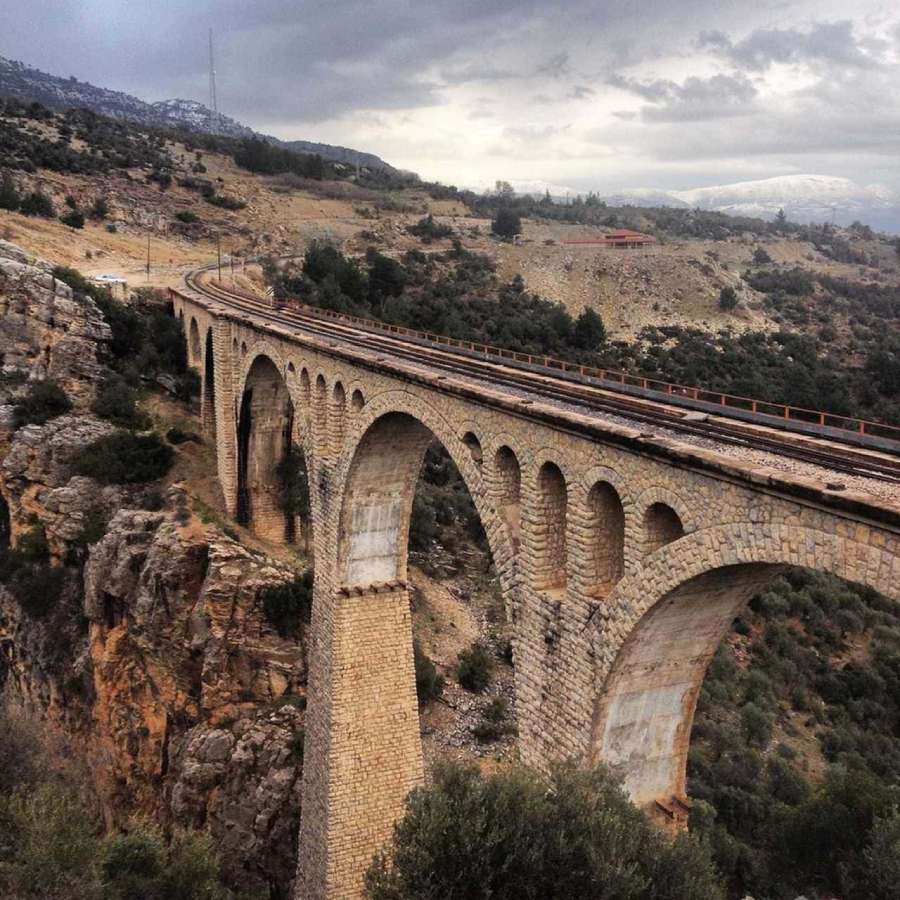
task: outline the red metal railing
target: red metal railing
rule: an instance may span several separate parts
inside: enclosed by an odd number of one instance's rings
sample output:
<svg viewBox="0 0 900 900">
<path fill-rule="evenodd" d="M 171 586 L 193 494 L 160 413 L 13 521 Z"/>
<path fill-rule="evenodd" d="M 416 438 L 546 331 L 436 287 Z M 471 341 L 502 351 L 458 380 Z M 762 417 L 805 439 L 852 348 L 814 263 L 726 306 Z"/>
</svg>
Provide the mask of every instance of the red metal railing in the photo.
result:
<svg viewBox="0 0 900 900">
<path fill-rule="evenodd" d="M 311 306 L 292 300 L 287 302 L 273 302 L 276 308 L 292 308 L 317 318 L 333 320 L 395 335 L 415 338 L 435 344 L 527 364 L 616 384 L 628 386 L 718 406 L 724 409 L 741 410 L 788 421 L 836 429 L 874 437 L 881 437 L 900 442 L 900 428 L 872 421 L 714 391 L 695 386 L 686 386 L 644 376 L 569 362 L 544 355 L 528 354 L 409 328 Z M 257 303 L 272 302 L 239 289 L 227 288 L 228 292 L 238 295 Z"/>
</svg>

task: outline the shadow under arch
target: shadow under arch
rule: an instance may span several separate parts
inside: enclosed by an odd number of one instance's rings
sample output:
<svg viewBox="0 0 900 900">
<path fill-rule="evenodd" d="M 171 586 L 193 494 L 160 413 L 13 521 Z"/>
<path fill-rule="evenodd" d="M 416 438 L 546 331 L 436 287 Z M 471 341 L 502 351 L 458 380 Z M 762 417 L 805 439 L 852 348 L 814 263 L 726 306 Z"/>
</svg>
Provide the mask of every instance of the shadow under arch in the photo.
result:
<svg viewBox="0 0 900 900">
<path fill-rule="evenodd" d="M 214 446 L 217 438 L 216 431 L 215 390 L 215 372 L 213 338 L 212 328 L 207 328 L 204 357 L 204 369 L 202 407 L 202 421 L 204 430 L 210 437 Z"/>
<path fill-rule="evenodd" d="M 237 490 L 237 521 L 250 526 L 260 536 L 280 542 L 291 539 L 293 529 L 282 507 L 282 486 L 278 470 L 289 454 L 292 446 L 294 409 L 287 386 L 277 366 L 267 355 L 259 354 L 252 361 L 243 384 L 237 428 L 238 471 Z"/>
<path fill-rule="evenodd" d="M 649 557 L 641 571 L 625 577 L 608 598 L 609 608 L 627 611 L 613 626 L 624 638 L 616 642 L 611 630 L 597 633 L 597 641 L 614 660 L 594 701 L 590 750 L 591 760 L 602 760 L 618 770 L 634 803 L 677 820 L 685 810 L 687 756 L 698 695 L 709 663 L 734 620 L 748 602 L 788 568 L 796 567 L 823 571 L 848 581 L 863 584 L 897 600 L 900 586 L 891 575 L 897 561 L 887 549 L 806 527 L 741 523 L 704 529 L 674 541 Z"/>
</svg>

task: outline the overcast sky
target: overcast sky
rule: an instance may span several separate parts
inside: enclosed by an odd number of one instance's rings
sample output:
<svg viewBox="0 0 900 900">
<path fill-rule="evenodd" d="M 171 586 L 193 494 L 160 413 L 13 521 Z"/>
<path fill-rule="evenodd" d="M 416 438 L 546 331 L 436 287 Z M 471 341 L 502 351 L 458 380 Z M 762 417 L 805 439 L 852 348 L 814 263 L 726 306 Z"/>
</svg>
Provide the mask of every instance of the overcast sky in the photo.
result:
<svg viewBox="0 0 900 900">
<path fill-rule="evenodd" d="M 900 190 L 900 11 L 896 2 L 807 0 L 619 0 L 562 2 L 515 0 L 305 0 L 34 0 L 3 10 L 0 53 L 49 72 L 132 93 L 147 100 L 181 97 L 207 101 L 207 28 L 216 31 L 219 109 L 253 127 L 281 137 L 327 141 L 376 152 L 391 163 L 443 182 L 478 187 L 502 178 L 518 182 L 539 181 L 579 191 L 636 187 L 683 188 L 800 172 L 847 176 L 862 184 L 881 183 Z"/>
</svg>

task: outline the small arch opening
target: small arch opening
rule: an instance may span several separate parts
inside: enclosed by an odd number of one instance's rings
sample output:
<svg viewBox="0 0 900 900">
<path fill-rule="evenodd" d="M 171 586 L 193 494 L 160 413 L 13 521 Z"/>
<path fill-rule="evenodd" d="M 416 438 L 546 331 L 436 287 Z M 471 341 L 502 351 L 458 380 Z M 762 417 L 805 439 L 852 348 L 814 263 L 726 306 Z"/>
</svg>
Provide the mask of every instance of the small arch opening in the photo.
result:
<svg viewBox="0 0 900 900">
<path fill-rule="evenodd" d="M 624 551 L 625 517 L 622 503 L 616 490 L 608 482 L 598 482 L 590 490 L 587 501 L 588 518 L 587 523 L 587 577 L 591 593 L 604 595 L 621 579 L 624 569 Z"/>
<path fill-rule="evenodd" d="M 474 462 L 479 466 L 483 464 L 483 453 L 480 441 L 476 435 L 472 431 L 464 433 L 462 441 L 468 449 Z"/>
<path fill-rule="evenodd" d="M 652 554 L 664 546 L 684 536 L 685 532 L 681 519 L 672 507 L 662 502 L 655 502 L 644 513 L 645 555 Z"/>
<path fill-rule="evenodd" d="M 189 327 L 189 335 L 190 361 L 193 366 L 198 366 L 201 355 L 201 344 L 198 323 L 192 316 Z"/>
<path fill-rule="evenodd" d="M 331 400 L 331 408 L 329 413 L 330 435 L 330 443 L 332 452 L 338 454 L 342 448 L 344 435 L 344 426 L 346 410 L 346 393 L 342 383 L 338 380 L 333 388 Z"/>
<path fill-rule="evenodd" d="M 293 362 L 289 362 L 287 366 L 287 371 L 289 375 L 295 375 L 296 370 L 294 365 Z"/>
<path fill-rule="evenodd" d="M 212 329 L 208 328 L 206 338 L 204 369 L 202 407 L 201 414 L 204 431 L 211 437 L 214 446 L 216 442 L 215 388 L 214 354 Z"/>
<path fill-rule="evenodd" d="M 351 398 L 351 407 L 354 412 L 358 412 L 362 410 L 365 404 L 365 400 L 363 394 L 359 389 L 355 389 L 352 393 Z"/>
<path fill-rule="evenodd" d="M 328 411 L 327 386 L 324 375 L 320 374 L 316 377 L 314 389 L 314 397 L 312 406 L 313 412 L 313 436 L 318 448 L 324 451 L 328 449 Z"/>
<path fill-rule="evenodd" d="M 240 348 L 242 356 L 247 354 L 247 347 L 246 342 L 242 342 Z"/>
<path fill-rule="evenodd" d="M 496 452 L 494 461 L 495 477 L 495 487 L 498 497 L 498 504 L 501 514 L 509 529 L 514 545 L 518 546 L 520 539 L 521 517 L 521 468 L 514 452 L 507 446 L 502 446 Z"/>
<path fill-rule="evenodd" d="M 567 583 L 567 491 L 565 479 L 559 467 L 551 462 L 546 462 L 540 469 L 537 480 L 536 510 L 531 523 L 534 533 L 535 548 L 534 557 L 534 587 L 539 590 L 552 591 L 564 591 Z"/>
</svg>

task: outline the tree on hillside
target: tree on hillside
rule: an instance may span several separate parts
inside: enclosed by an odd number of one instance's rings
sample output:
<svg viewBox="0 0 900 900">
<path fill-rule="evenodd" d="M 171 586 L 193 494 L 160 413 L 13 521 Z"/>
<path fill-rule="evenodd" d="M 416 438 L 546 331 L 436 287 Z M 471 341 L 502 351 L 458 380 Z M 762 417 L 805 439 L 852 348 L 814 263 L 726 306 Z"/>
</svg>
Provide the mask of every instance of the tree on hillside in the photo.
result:
<svg viewBox="0 0 900 900">
<path fill-rule="evenodd" d="M 586 307 L 574 324 L 573 342 L 578 349 L 595 350 L 606 340 L 606 330 L 601 316 L 594 310 Z"/>
<path fill-rule="evenodd" d="M 33 191 L 24 197 L 21 202 L 20 210 L 23 214 L 33 216 L 41 216 L 47 218 L 52 218 L 56 214 L 51 200 L 45 193 L 38 191 Z"/>
<path fill-rule="evenodd" d="M 511 208 L 503 206 L 499 209 L 496 216 L 492 222 L 492 232 L 499 237 L 511 239 L 516 235 L 521 233 L 521 221 L 519 216 Z"/>
<path fill-rule="evenodd" d="M 737 295 L 733 287 L 729 285 L 721 289 L 718 301 L 719 308 L 724 311 L 730 311 L 737 307 Z"/>
<path fill-rule="evenodd" d="M 775 219 L 775 225 L 778 230 L 783 230 L 787 224 L 787 218 L 784 209 L 780 208 L 777 213 Z"/>
<path fill-rule="evenodd" d="M 0 179 L 0 209 L 5 209 L 13 211 L 18 210 L 20 206 L 21 199 L 11 175 L 7 171 Z"/>
<path fill-rule="evenodd" d="M 628 900 L 720 900 L 725 897 L 705 848 L 684 834 L 672 842 L 635 807 L 606 768 L 580 769 L 572 764 L 554 766 L 549 779 L 520 766 L 485 776 L 475 767 L 447 761 L 436 767 L 432 785 L 411 792 L 405 817 L 397 824 L 388 852 L 377 855 L 365 879 L 370 900 L 451 900 L 571 897 Z"/>
</svg>

